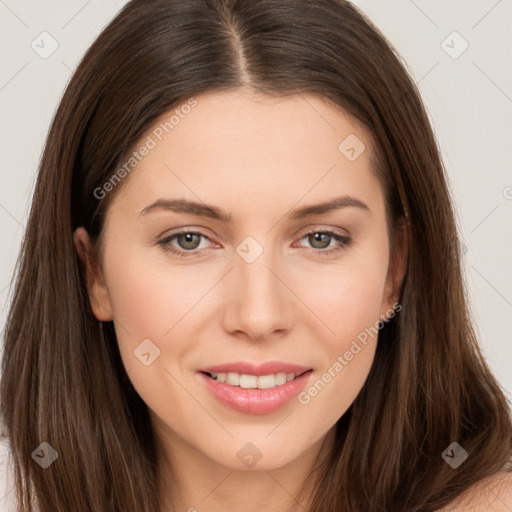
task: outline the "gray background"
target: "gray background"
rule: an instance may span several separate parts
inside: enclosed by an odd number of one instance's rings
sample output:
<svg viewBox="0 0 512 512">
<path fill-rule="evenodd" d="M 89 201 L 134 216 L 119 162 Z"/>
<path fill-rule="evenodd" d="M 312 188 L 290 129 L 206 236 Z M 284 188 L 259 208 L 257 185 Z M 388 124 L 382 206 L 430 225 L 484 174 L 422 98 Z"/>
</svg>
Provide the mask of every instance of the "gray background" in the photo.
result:
<svg viewBox="0 0 512 512">
<path fill-rule="evenodd" d="M 464 257 L 470 302 L 484 353 L 496 375 L 509 394 L 512 390 L 512 331 L 510 317 L 512 312 L 511 239 L 512 178 L 511 174 L 512 108 L 511 46 L 512 0 L 435 1 L 417 0 L 353 0 L 378 26 L 402 55 L 409 71 L 419 86 L 442 151 L 458 215 L 462 242 L 467 250 Z M 1 228 L 0 303 L 2 307 L 0 326 L 3 330 L 9 298 L 9 285 L 25 224 L 36 171 L 49 125 L 61 95 L 79 59 L 101 30 L 124 4 L 125 0 L 0 0 L 0 101 L 2 120 L 0 127 L 0 224 Z M 39 55 L 52 49 L 53 39 L 59 46 L 47 59 Z"/>
</svg>

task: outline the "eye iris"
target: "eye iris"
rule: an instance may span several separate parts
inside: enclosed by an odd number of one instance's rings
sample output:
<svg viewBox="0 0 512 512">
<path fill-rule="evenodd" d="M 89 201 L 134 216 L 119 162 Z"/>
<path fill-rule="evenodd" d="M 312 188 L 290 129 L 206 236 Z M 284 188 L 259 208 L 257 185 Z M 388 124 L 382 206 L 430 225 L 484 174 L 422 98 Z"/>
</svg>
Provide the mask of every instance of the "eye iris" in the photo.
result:
<svg viewBox="0 0 512 512">
<path fill-rule="evenodd" d="M 308 237 L 309 241 L 314 248 L 324 248 L 329 246 L 331 235 L 329 235 L 325 233 L 315 233 L 308 235 Z M 323 242 L 319 238 L 324 237 L 328 240 Z M 320 247 L 315 245 L 316 242 L 320 242 Z"/>
<path fill-rule="evenodd" d="M 178 240 L 179 244 L 183 249 L 187 249 L 192 250 L 197 248 L 199 244 L 200 240 L 200 236 L 194 233 L 186 233 L 178 236 L 177 240 Z M 192 241 L 195 236 L 197 244 Z"/>
</svg>

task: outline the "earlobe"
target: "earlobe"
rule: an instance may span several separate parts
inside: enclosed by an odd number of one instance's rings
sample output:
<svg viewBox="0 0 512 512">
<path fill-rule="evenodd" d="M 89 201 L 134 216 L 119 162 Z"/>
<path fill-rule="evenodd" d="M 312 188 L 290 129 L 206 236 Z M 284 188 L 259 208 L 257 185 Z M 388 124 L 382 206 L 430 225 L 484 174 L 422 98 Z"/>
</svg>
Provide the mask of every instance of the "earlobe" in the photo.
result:
<svg viewBox="0 0 512 512">
<path fill-rule="evenodd" d="M 82 264 L 90 303 L 94 316 L 101 321 L 108 321 L 112 320 L 112 310 L 110 296 L 98 261 L 88 233 L 82 226 L 74 232 L 73 236 L 74 244 Z"/>
</svg>

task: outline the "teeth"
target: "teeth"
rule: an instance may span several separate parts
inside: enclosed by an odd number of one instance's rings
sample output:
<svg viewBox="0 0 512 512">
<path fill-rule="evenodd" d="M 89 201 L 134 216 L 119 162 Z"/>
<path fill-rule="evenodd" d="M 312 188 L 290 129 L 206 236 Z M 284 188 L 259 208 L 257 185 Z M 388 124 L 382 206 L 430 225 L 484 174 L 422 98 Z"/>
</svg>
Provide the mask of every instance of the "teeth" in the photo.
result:
<svg viewBox="0 0 512 512">
<path fill-rule="evenodd" d="M 288 373 L 280 372 L 280 373 L 261 376 L 249 375 L 250 374 L 227 373 L 214 373 L 210 374 L 212 379 L 231 385 L 247 389 L 267 389 L 282 385 L 292 380 L 297 376 L 293 373 Z"/>
<path fill-rule="evenodd" d="M 249 389 L 250 388 L 254 389 L 258 387 L 258 377 L 253 375 L 249 375 L 243 374 L 239 376 L 239 383 L 240 387 Z"/>
</svg>

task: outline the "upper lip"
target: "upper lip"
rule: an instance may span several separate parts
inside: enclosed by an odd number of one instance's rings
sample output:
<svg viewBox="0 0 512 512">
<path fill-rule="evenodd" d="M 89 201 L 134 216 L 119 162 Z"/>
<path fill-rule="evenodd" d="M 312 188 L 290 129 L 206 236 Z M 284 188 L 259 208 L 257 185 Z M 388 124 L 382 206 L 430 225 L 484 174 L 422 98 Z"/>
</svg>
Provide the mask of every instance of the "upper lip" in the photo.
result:
<svg viewBox="0 0 512 512">
<path fill-rule="evenodd" d="M 294 373 L 295 375 L 299 375 L 311 369 L 300 365 L 277 361 L 273 361 L 259 364 L 245 361 L 228 363 L 202 368 L 198 371 L 208 373 L 234 373 L 260 376 L 281 373 Z"/>
</svg>

